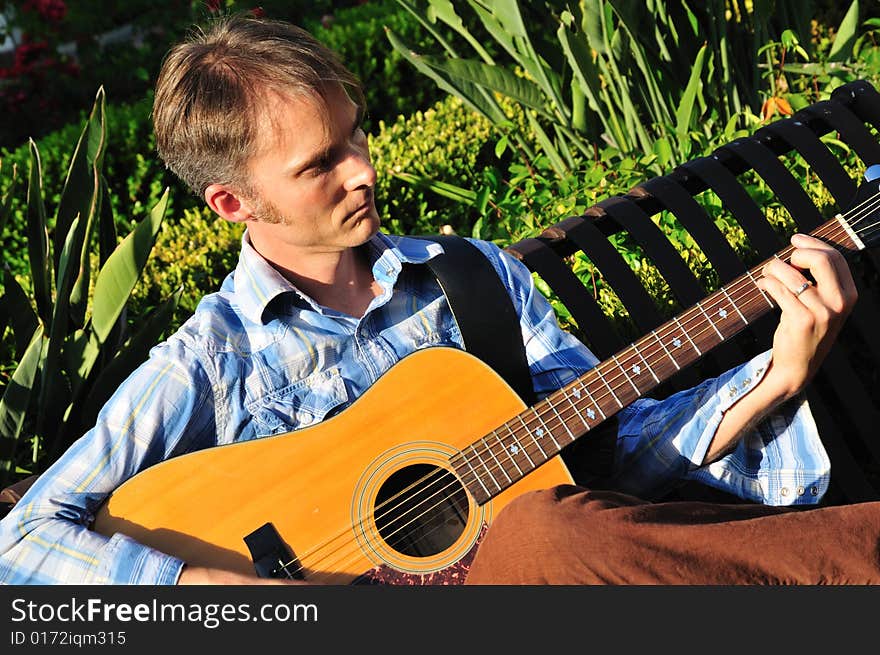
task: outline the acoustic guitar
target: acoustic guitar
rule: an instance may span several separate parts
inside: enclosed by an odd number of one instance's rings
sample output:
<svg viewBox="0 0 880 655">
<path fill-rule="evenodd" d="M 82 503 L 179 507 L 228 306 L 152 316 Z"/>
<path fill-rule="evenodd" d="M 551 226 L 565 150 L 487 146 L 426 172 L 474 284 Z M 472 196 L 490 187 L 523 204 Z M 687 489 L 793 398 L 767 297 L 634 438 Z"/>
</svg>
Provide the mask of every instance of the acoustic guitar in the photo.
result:
<svg viewBox="0 0 880 655">
<path fill-rule="evenodd" d="M 298 577 L 325 584 L 374 583 L 432 584 L 462 582 L 482 535 L 500 509 L 522 493 L 573 481 L 559 454 L 562 449 L 772 309 L 775 302 L 755 284 L 762 274 L 758 265 L 536 404 L 528 408 L 495 372 L 467 352 L 443 347 L 420 350 L 398 362 L 349 408 L 317 425 L 278 436 L 221 446 L 173 458 L 146 469 L 122 484 L 99 510 L 93 528 L 106 536 L 119 532 L 190 563 L 267 576 Z M 818 227 L 812 234 L 848 254 L 863 250 L 877 234 L 880 183 L 876 180 L 861 185 L 858 205 Z M 775 255 L 788 261 L 792 246 Z"/>
</svg>

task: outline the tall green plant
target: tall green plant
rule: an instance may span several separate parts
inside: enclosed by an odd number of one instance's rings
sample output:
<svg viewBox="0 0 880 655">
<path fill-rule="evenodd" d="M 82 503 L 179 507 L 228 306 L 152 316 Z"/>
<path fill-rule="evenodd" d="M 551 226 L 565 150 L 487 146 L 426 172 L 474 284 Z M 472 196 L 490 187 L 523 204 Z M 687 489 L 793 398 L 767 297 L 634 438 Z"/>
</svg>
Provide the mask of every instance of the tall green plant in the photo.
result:
<svg viewBox="0 0 880 655">
<path fill-rule="evenodd" d="M 760 83 L 758 47 L 776 24 L 775 17 L 809 14 L 809 4 L 792 0 L 755 0 L 747 4 L 739 0 L 708 0 L 700 4 L 682 0 L 650 0 L 640 4 L 625 0 L 472 0 L 454 4 L 448 0 L 398 0 L 433 34 L 442 54 L 419 54 L 389 29 L 388 36 L 393 47 L 441 87 L 508 132 L 507 138 L 527 160 L 541 152 L 557 175 L 564 176 L 585 157 L 593 156 L 598 148 L 609 145 L 623 156 L 657 155 L 660 168 L 688 159 L 695 141 L 723 128 L 734 130 L 732 122 L 746 106 L 756 106 Z M 466 8 L 475 13 L 486 32 L 496 41 L 505 58 L 492 58 L 458 13 Z M 438 23 L 449 25 L 470 44 L 471 52 L 460 53 L 435 30 Z M 526 121 L 520 125 L 498 102 L 499 93 L 522 107 Z"/>
<path fill-rule="evenodd" d="M 179 298 L 174 293 L 131 331 L 125 314 L 126 304 L 153 247 L 164 216 L 168 198 L 167 190 L 151 212 L 119 243 L 102 168 L 106 144 L 104 90 L 100 89 L 73 153 L 54 219 L 50 225 L 43 195 L 43 175 L 37 145 L 31 140 L 27 190 L 27 235 L 30 281 L 24 287 L 7 269 L 0 303 L 8 316 L 16 317 L 12 324 L 17 350 L 17 364 L 0 397 L 0 478 L 6 483 L 19 474 L 40 472 L 94 421 L 98 411 L 119 384 L 141 361 L 166 328 Z M 7 213 L 0 208 L 0 220 Z"/>
</svg>

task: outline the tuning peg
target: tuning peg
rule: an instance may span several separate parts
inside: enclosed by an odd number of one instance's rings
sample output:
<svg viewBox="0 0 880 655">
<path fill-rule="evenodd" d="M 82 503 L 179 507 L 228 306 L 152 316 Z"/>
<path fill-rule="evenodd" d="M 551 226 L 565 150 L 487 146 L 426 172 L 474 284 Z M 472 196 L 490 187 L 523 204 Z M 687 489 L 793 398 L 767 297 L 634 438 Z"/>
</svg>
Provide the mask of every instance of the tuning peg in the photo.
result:
<svg viewBox="0 0 880 655">
<path fill-rule="evenodd" d="M 867 168 L 864 174 L 865 181 L 870 182 L 879 178 L 880 178 L 880 164 L 875 164 L 868 167 Z"/>
</svg>

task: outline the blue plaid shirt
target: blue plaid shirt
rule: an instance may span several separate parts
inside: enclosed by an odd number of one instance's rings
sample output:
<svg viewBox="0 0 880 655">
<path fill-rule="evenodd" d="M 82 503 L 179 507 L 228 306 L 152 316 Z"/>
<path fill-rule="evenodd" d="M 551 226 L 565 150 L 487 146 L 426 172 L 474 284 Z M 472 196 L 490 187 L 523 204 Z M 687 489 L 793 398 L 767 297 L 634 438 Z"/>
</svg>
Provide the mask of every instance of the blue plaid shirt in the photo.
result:
<svg viewBox="0 0 880 655">
<path fill-rule="evenodd" d="M 245 234 L 239 263 L 218 292 L 205 297 L 194 314 L 177 333 L 151 351 L 149 359 L 130 376 L 101 411 L 96 425 L 41 477 L 0 524 L 0 583 L 127 583 L 160 584 L 177 582 L 183 562 L 117 534 L 109 538 L 89 530 L 94 514 L 117 485 L 147 467 L 185 452 L 286 432 L 314 424 L 349 405 L 394 364 L 417 349 L 435 346 L 461 347 L 461 337 L 438 283 L 423 266 L 403 266 L 423 263 L 443 250 L 438 244 L 418 239 L 390 237 L 380 233 L 369 242 L 374 275 L 382 290 L 360 320 L 321 306 L 299 291 L 254 251 Z M 706 467 L 698 467 L 725 410 L 761 378 L 770 358 L 768 352 L 736 369 L 662 401 L 643 399 L 620 411 L 615 478 L 622 490 L 648 497 L 683 477 L 696 479 L 754 501 L 772 504 L 816 502 L 827 489 L 829 464 L 806 403 L 788 403 L 739 444 L 734 453 Z M 575 338 L 558 327 L 552 308 L 536 289 L 528 269 L 491 243 L 477 242 L 504 281 L 521 316 L 521 326 L 535 389 L 541 397 L 564 385 L 596 364 L 596 358 Z"/>
</svg>

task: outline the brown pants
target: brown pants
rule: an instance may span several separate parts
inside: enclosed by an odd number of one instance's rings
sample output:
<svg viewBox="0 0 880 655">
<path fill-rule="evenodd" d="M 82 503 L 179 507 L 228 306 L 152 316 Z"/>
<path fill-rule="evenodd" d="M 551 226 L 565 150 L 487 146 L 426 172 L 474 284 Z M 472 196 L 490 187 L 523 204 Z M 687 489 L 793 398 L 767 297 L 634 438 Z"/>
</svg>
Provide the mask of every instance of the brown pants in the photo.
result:
<svg viewBox="0 0 880 655">
<path fill-rule="evenodd" d="M 566 485 L 522 495 L 501 511 L 491 525 L 479 548 L 466 583 L 472 584 L 880 584 L 880 502 L 802 509 L 750 505 L 685 502 L 650 503 L 624 494 Z"/>
</svg>

